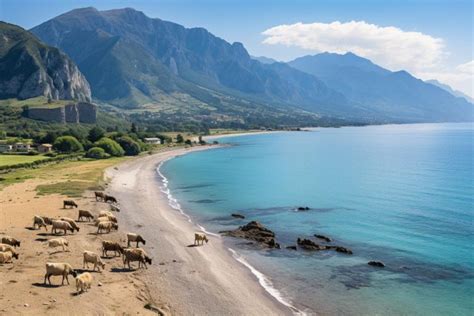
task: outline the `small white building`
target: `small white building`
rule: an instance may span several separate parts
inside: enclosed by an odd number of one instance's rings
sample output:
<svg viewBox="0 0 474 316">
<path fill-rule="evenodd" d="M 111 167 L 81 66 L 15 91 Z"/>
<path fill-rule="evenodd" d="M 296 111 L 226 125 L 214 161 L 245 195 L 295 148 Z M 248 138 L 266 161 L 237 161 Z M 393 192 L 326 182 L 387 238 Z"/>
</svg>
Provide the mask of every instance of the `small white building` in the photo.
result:
<svg viewBox="0 0 474 316">
<path fill-rule="evenodd" d="M 151 144 L 158 145 L 162 144 L 161 139 L 159 138 L 154 137 L 152 138 L 144 138 L 144 142 L 147 144 Z"/>
<path fill-rule="evenodd" d="M 30 151 L 31 147 L 30 144 L 22 143 L 15 143 L 13 147 L 14 151 L 21 152 L 26 152 Z"/>
<path fill-rule="evenodd" d="M 4 143 L 0 143 L 0 153 L 8 152 L 12 152 L 13 150 L 13 145 Z"/>
<path fill-rule="evenodd" d="M 39 153 L 48 153 L 52 151 L 52 147 L 54 147 L 50 144 L 41 144 L 39 145 L 38 145 L 37 149 Z"/>
</svg>

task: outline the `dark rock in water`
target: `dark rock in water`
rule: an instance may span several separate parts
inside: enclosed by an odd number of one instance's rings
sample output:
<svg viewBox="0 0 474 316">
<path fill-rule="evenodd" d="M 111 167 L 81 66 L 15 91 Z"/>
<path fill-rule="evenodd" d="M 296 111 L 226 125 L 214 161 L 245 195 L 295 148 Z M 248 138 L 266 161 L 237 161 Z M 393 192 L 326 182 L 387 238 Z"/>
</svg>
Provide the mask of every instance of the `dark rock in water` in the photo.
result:
<svg viewBox="0 0 474 316">
<path fill-rule="evenodd" d="M 306 211 L 310 210 L 310 208 L 306 206 L 307 207 L 299 207 L 298 206 L 297 211 Z"/>
<path fill-rule="evenodd" d="M 353 253 L 350 249 L 340 246 L 330 246 L 330 249 L 334 249 L 338 252 L 348 254 L 353 254 Z"/>
<path fill-rule="evenodd" d="M 286 249 L 295 250 L 297 250 L 297 246 L 287 246 Z"/>
<path fill-rule="evenodd" d="M 280 245 L 275 241 L 275 234 L 270 230 L 264 227 L 263 225 L 256 221 L 252 221 L 247 224 L 243 226 L 241 226 L 237 229 L 230 231 L 221 231 L 222 235 L 229 236 L 239 238 L 243 238 L 253 240 L 259 242 L 260 244 L 270 248 L 275 248 L 280 249 Z"/>
<path fill-rule="evenodd" d="M 328 249 L 327 246 L 317 244 L 314 242 L 308 239 L 304 239 L 298 238 L 297 241 L 298 246 L 306 250 L 313 250 L 317 251 L 322 250 L 326 250 Z"/>
<path fill-rule="evenodd" d="M 323 245 L 318 244 L 311 240 L 298 238 L 297 240 L 297 244 L 302 248 L 306 250 L 320 251 L 321 250 L 334 250 L 337 252 L 348 254 L 353 254 L 353 252 L 349 249 L 341 246 Z"/>
<path fill-rule="evenodd" d="M 332 240 L 328 237 L 323 235 L 315 234 L 314 236 L 317 238 L 325 240 L 327 242 L 331 242 Z"/>
<path fill-rule="evenodd" d="M 232 217 L 237 218 L 244 219 L 245 217 L 246 216 L 236 213 L 231 214 Z"/>
<path fill-rule="evenodd" d="M 385 264 L 383 262 L 379 261 L 369 261 L 368 264 L 369 265 L 377 267 L 385 267 Z"/>
</svg>

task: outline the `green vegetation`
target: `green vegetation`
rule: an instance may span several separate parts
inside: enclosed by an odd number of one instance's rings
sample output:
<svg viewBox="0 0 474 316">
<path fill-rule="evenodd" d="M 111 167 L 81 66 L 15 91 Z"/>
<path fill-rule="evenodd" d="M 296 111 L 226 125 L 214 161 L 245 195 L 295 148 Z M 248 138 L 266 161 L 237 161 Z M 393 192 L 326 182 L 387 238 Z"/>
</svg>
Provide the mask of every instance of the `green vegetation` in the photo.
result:
<svg viewBox="0 0 474 316">
<path fill-rule="evenodd" d="M 132 139 L 131 137 L 127 136 L 124 136 L 117 138 L 117 141 L 124 150 L 125 151 L 125 155 L 130 156 L 135 156 L 139 154 L 141 150 L 139 143 Z"/>
<path fill-rule="evenodd" d="M 0 166 L 14 165 L 19 164 L 30 163 L 36 161 L 47 159 L 48 157 L 41 155 L 0 155 Z"/>
<path fill-rule="evenodd" d="M 9 106 L 13 108 L 19 109 L 23 109 L 24 107 L 35 108 L 39 107 L 40 108 L 53 108 L 60 107 L 72 102 L 71 100 L 52 100 L 47 98 L 43 96 L 38 96 L 38 97 L 26 99 L 24 100 L 20 100 L 13 98 L 0 100 L 0 107 Z"/>
<path fill-rule="evenodd" d="M 105 137 L 103 137 L 98 141 L 93 144 L 95 145 L 93 146 L 102 148 L 106 153 L 112 156 L 119 157 L 124 156 L 125 152 L 121 146 L 115 141 L 109 138 Z"/>
<path fill-rule="evenodd" d="M 99 147 L 93 147 L 89 149 L 86 154 L 86 157 L 96 159 L 102 159 L 109 158 L 110 156 L 110 155 L 106 153 L 104 149 Z"/>
<path fill-rule="evenodd" d="M 64 153 L 69 153 L 83 151 L 84 149 L 82 144 L 73 136 L 62 136 L 57 138 L 54 142 L 53 148 L 58 151 Z"/>
</svg>

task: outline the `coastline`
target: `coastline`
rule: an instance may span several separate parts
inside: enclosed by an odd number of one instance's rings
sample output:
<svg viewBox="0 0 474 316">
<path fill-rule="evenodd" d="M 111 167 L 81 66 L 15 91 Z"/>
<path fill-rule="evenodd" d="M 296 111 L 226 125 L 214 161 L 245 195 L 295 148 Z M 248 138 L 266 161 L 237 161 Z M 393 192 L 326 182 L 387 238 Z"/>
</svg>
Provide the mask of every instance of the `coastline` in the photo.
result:
<svg viewBox="0 0 474 316">
<path fill-rule="evenodd" d="M 196 314 L 257 315 L 267 314 L 290 315 L 299 311 L 268 290 L 263 275 L 254 272 L 249 264 L 239 259 L 233 250 L 226 248 L 221 237 L 208 233 L 209 243 L 201 247 L 192 247 L 194 233 L 203 229 L 181 210 L 178 213 L 179 205 L 173 208 L 169 203 L 170 193 L 165 191 L 157 168 L 165 161 L 188 153 L 222 147 L 220 146 L 207 146 L 172 150 L 125 162 L 115 167 L 106 170 L 106 176 L 110 180 L 107 191 L 118 197 L 123 211 L 118 215 L 121 228 L 143 235 L 148 242 L 145 248 L 154 261 L 142 277 L 147 285 L 147 291 L 155 302 L 167 303 L 172 314 Z M 229 135 L 218 135 L 222 137 Z"/>
</svg>

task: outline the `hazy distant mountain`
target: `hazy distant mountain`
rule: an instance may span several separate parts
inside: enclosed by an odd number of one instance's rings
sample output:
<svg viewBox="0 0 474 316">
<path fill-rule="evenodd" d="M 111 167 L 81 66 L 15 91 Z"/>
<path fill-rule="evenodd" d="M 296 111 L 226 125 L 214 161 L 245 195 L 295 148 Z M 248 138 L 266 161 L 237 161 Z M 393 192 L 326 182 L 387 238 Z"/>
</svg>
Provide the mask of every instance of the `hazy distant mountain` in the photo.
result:
<svg viewBox="0 0 474 316">
<path fill-rule="evenodd" d="M 85 8 L 71 11 L 46 22 L 32 29 L 32 32 L 46 42 L 62 49 L 75 61 L 91 83 L 94 97 L 121 106 L 139 106 L 149 102 L 159 102 L 165 99 L 169 102 L 173 94 L 181 97 L 186 95 L 201 102 L 207 103 L 210 93 L 202 88 L 258 103 L 282 106 L 295 106 L 318 113 L 344 115 L 350 109 L 344 96 L 329 89 L 317 78 L 283 64 L 266 65 L 252 59 L 240 42 L 231 44 L 213 35 L 203 28 L 194 28 L 188 29 L 175 23 L 149 18 L 141 12 L 131 9 L 100 11 L 93 8 Z"/>
<path fill-rule="evenodd" d="M 407 122 L 414 121 L 459 121 L 472 120 L 474 107 L 464 99 L 454 97 L 449 93 L 431 84 L 426 83 L 414 77 L 405 71 L 392 72 L 377 65 L 368 60 L 350 53 L 342 55 L 326 53 L 298 58 L 288 63 L 295 68 L 317 76 L 329 87 L 343 94 L 351 101 L 360 103 L 374 111 L 391 119 Z"/>
<path fill-rule="evenodd" d="M 251 56 L 251 58 L 258 61 L 263 64 L 271 64 L 279 61 L 274 60 L 276 59 L 266 57 L 264 56 L 255 57 L 257 56 Z"/>
<path fill-rule="evenodd" d="M 442 83 L 436 80 L 428 80 L 424 82 L 426 82 L 434 85 L 445 90 L 454 96 L 459 97 L 461 97 L 474 104 L 474 99 L 469 96 L 466 94 L 460 91 L 452 89 L 449 85 L 445 84 Z"/>
<path fill-rule="evenodd" d="M 0 21 L 0 99 L 12 98 L 25 99 L 40 96 L 56 99 L 90 101 L 91 97 L 91 91 L 88 83 L 72 60 L 56 48 L 45 45 L 27 31 L 17 26 Z"/>
</svg>

